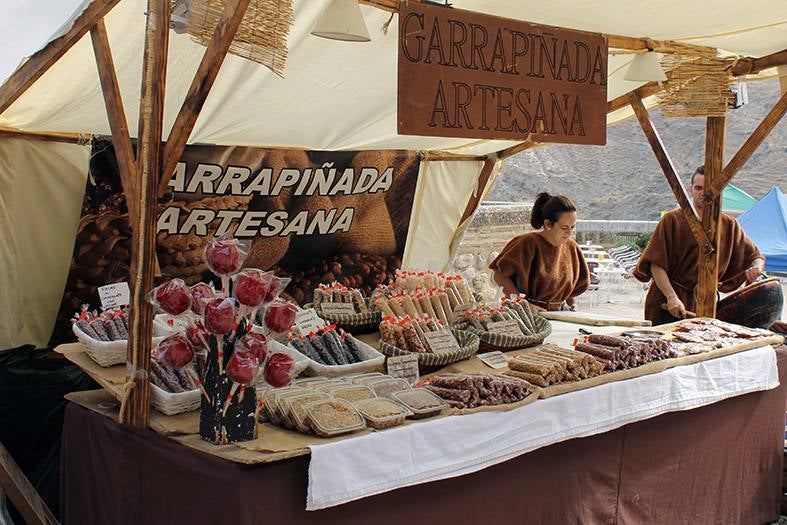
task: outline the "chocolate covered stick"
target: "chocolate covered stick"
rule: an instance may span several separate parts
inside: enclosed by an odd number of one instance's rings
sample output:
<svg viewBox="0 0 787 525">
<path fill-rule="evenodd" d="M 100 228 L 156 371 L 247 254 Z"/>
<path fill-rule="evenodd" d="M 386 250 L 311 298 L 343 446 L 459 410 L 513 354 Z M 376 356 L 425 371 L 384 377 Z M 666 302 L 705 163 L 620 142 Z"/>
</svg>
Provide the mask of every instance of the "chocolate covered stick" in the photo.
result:
<svg viewBox="0 0 787 525">
<path fill-rule="evenodd" d="M 391 317 L 393 318 L 397 317 L 396 315 L 389 305 L 389 300 L 379 297 L 373 301 L 378 310 L 382 312 L 383 316 Z"/>
</svg>

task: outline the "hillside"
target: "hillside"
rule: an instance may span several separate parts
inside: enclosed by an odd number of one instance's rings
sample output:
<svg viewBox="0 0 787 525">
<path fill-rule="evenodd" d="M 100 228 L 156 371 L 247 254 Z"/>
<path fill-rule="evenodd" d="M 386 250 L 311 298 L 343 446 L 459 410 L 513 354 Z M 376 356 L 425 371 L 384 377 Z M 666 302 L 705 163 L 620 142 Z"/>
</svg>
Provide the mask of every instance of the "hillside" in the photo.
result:
<svg viewBox="0 0 787 525">
<path fill-rule="evenodd" d="M 507 161 L 500 179 L 487 200 L 531 202 L 539 191 L 564 194 L 576 200 L 582 219 L 658 219 L 660 211 L 676 207 L 676 201 L 635 118 L 608 128 L 607 146 L 602 147 L 553 144 L 520 153 Z M 787 118 L 784 118 L 731 182 L 759 199 L 774 185 L 787 191 Z M 705 118 L 665 118 L 657 109 L 651 115 L 673 161 L 687 186 L 689 177 L 696 166 L 703 163 Z M 779 98 L 779 83 L 775 80 L 748 83 L 749 104 L 728 113 L 725 162 L 729 160 Z"/>
</svg>

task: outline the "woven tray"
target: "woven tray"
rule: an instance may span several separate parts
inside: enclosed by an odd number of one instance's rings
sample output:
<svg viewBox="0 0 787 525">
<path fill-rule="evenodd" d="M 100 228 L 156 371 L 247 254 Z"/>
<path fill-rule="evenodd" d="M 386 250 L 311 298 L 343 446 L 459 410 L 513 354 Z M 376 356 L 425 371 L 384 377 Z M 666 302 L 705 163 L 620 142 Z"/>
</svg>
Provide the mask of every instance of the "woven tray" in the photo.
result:
<svg viewBox="0 0 787 525">
<path fill-rule="evenodd" d="M 390 357 L 414 354 L 417 356 L 419 367 L 433 367 L 442 366 L 469 358 L 476 354 L 479 349 L 479 336 L 470 332 L 456 329 L 451 329 L 461 348 L 450 352 L 434 353 L 414 353 L 389 344 L 381 340 L 380 343 L 380 349 L 382 353 Z"/>
<path fill-rule="evenodd" d="M 468 323 L 462 323 L 458 326 L 463 330 L 478 335 L 480 339 L 479 350 L 483 352 L 496 351 L 506 352 L 525 348 L 541 344 L 550 333 L 551 335 L 552 327 L 548 320 L 539 315 L 534 315 L 535 327 L 538 331 L 534 335 L 513 336 L 483 331 L 479 330 Z"/>
<path fill-rule="evenodd" d="M 377 332 L 383 316 L 381 312 L 371 310 L 365 313 L 338 315 L 337 314 L 331 315 L 325 314 L 321 309 L 315 308 L 315 310 L 320 317 L 346 331 L 356 334 L 365 334 Z M 313 307 L 313 304 L 306 304 L 303 308 Z"/>
</svg>

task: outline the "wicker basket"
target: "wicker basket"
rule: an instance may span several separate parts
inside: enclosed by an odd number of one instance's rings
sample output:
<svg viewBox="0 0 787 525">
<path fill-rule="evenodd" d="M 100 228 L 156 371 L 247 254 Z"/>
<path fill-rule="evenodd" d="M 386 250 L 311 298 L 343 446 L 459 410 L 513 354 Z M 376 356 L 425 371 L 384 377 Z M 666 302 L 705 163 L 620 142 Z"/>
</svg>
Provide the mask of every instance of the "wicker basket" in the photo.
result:
<svg viewBox="0 0 787 525">
<path fill-rule="evenodd" d="M 299 352 L 291 346 L 287 346 L 288 352 L 292 355 L 297 355 L 299 360 L 304 360 L 307 364 L 305 375 L 315 376 L 336 377 L 354 373 L 360 373 L 382 371 L 385 358 L 386 357 L 369 345 L 348 334 L 347 337 L 351 337 L 359 349 L 364 359 L 363 361 L 344 365 L 326 365 L 313 360 Z"/>
<path fill-rule="evenodd" d="M 470 332 L 456 329 L 451 329 L 459 344 L 460 348 L 449 352 L 433 353 L 416 353 L 408 351 L 380 340 L 380 348 L 383 354 L 390 357 L 409 355 L 414 353 L 418 359 L 419 367 L 438 367 L 466 359 L 470 358 L 478 352 L 479 348 L 479 336 Z"/>
<path fill-rule="evenodd" d="M 98 340 L 91 337 L 85 333 L 74 323 L 72 329 L 79 342 L 83 344 L 89 357 L 102 367 L 109 367 L 114 365 L 126 363 L 128 340 L 104 341 Z M 153 344 L 157 345 L 164 339 L 169 332 L 162 323 L 154 322 L 154 333 Z"/>
<path fill-rule="evenodd" d="M 172 415 L 199 410 L 201 401 L 200 398 L 201 393 L 199 389 L 192 390 L 184 392 L 170 393 L 151 383 L 151 403 L 154 408 L 165 415 Z"/>
<path fill-rule="evenodd" d="M 379 325 L 382 320 L 382 312 L 369 310 L 368 312 L 355 314 L 339 314 L 329 315 L 324 313 L 321 309 L 315 308 L 316 313 L 328 322 L 353 334 L 367 334 L 379 331 Z M 303 308 L 313 307 L 312 304 L 307 304 Z"/>
<path fill-rule="evenodd" d="M 478 335 L 480 339 L 479 351 L 484 352 L 498 351 L 505 352 L 517 350 L 541 344 L 545 339 L 551 333 L 552 329 L 550 322 L 540 315 L 534 315 L 536 333 L 531 335 L 513 336 L 483 331 L 479 330 L 468 323 L 463 323 L 459 325 L 460 329 Z"/>
</svg>

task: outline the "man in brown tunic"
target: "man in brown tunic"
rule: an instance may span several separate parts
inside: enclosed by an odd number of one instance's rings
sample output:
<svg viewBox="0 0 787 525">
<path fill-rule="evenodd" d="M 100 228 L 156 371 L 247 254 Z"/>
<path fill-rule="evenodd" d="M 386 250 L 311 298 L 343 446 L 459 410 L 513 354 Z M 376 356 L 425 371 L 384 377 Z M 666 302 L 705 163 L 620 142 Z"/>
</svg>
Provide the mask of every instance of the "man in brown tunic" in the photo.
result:
<svg viewBox="0 0 787 525">
<path fill-rule="evenodd" d="M 672 322 L 685 317 L 687 311 L 695 311 L 695 290 L 698 280 L 699 247 L 681 210 L 675 209 L 665 214 L 659 222 L 646 249 L 641 256 L 633 274 L 640 281 L 647 282 L 652 278 L 654 282 L 650 287 L 645 302 L 645 317 L 655 325 Z M 764 258 L 753 242 L 745 233 L 736 220 L 727 214 L 721 214 L 720 231 L 718 270 L 721 292 L 731 292 L 744 283 L 752 283 L 764 270 Z M 704 180 L 704 166 L 700 166 L 691 177 L 691 191 L 695 207 L 700 214 L 703 206 Z M 668 312 L 661 308 L 666 303 Z"/>
</svg>

